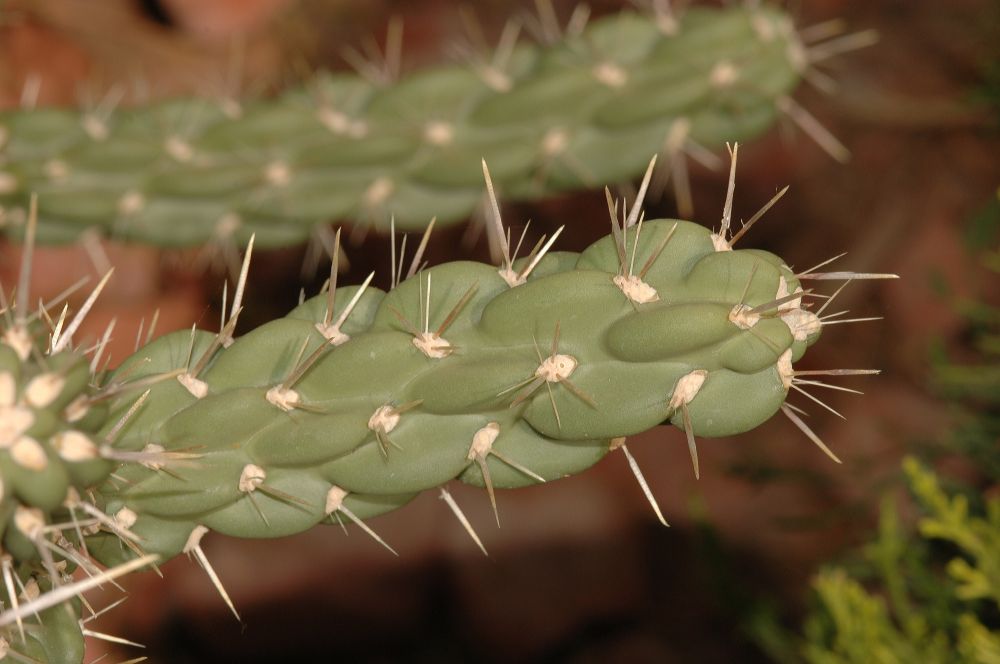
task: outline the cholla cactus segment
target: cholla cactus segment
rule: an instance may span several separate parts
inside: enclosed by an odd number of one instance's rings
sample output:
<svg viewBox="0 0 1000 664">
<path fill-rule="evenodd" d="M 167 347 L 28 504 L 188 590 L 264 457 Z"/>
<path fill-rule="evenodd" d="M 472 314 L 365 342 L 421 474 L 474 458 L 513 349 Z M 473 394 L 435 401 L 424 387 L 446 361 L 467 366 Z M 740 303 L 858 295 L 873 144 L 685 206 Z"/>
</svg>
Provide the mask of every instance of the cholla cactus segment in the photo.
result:
<svg viewBox="0 0 1000 664">
<path fill-rule="evenodd" d="M 186 552 L 204 568 L 235 615 L 239 615 L 200 545 L 210 531 L 242 537 L 274 537 L 300 532 L 322 522 L 351 521 L 395 553 L 364 521 L 400 507 L 424 490 L 436 489 L 484 552 L 486 548 L 444 485 L 455 479 L 485 488 L 500 523 L 496 490 L 546 482 L 580 472 L 620 447 L 661 521 L 666 522 L 624 439 L 668 420 L 685 431 L 697 476 L 696 436 L 726 436 L 755 428 L 780 410 L 816 444 L 834 456 L 785 401 L 791 391 L 824 384 L 816 376 L 873 373 L 867 370 L 800 371 L 793 368 L 827 323 L 849 322 L 835 314 L 822 316 L 832 297 L 814 312 L 806 281 L 893 276 L 789 269 L 777 255 L 733 247 L 759 215 L 731 234 L 732 188 L 717 233 L 680 219 L 643 220 L 639 201 L 619 219 L 620 206 L 609 198 L 613 232 L 580 253 L 552 251 L 558 232 L 518 260 L 492 198 L 494 238 L 503 257 L 500 266 L 460 261 L 426 268 L 419 250 L 408 272 L 400 255 L 387 292 L 371 286 L 373 274 L 360 285 L 338 286 L 336 258 L 324 290 L 283 317 L 235 339 L 251 254 L 248 250 L 229 315 L 217 333 L 195 330 L 171 333 L 145 345 L 112 372 L 100 370 L 105 340 L 84 351 L 73 338 L 107 276 L 75 316 L 28 312 L 27 268 L 12 303 L 0 287 L 0 589 L 7 594 L 0 615 L 0 647 L 35 648 L 20 633 L 42 634 L 39 647 L 96 633 L 69 619 L 55 636 L 38 629 L 35 613 L 66 610 L 64 601 L 122 574 Z M 21 603 L 22 586 L 46 589 Z M 65 577 L 78 566 L 87 573 L 82 580 Z M 36 226 L 28 223 L 28 257 Z M 649 186 L 652 163 L 639 192 Z"/>
<path fill-rule="evenodd" d="M 110 385 L 138 382 L 149 392 L 137 410 L 135 390 L 110 399 L 110 412 L 100 437 L 116 427 L 114 447 L 123 455 L 142 452 L 153 442 L 163 452 L 193 455 L 190 464 L 167 466 L 147 462 L 125 465 L 101 491 L 108 515 L 127 515 L 127 528 L 142 540 L 142 550 L 168 557 L 180 552 L 196 527 L 243 537 L 272 537 L 302 531 L 347 509 L 360 520 L 401 506 L 417 493 L 459 479 L 491 488 L 514 487 L 559 478 L 585 469 L 613 449 L 612 439 L 639 433 L 668 419 L 699 436 L 729 435 L 754 428 L 777 412 L 787 396 L 791 365 L 818 336 L 818 331 L 797 338 L 783 317 L 807 307 L 796 276 L 776 256 L 756 251 L 718 251 L 710 231 L 685 221 L 651 220 L 604 238 L 579 255 L 547 255 L 514 287 L 495 266 L 469 262 L 450 263 L 419 271 L 387 293 L 372 288 L 340 287 L 307 301 L 288 316 L 262 326 L 226 347 L 205 333 L 175 332 L 142 349 L 107 379 Z M 94 544 L 91 552 L 114 563 L 128 549 Z M 337 322 L 341 337 L 324 334 Z"/>
<path fill-rule="evenodd" d="M 442 224 L 466 218 L 482 200 L 476 164 L 485 156 L 506 196 L 530 199 L 560 190 L 626 180 L 641 173 L 653 145 L 674 162 L 675 185 L 684 187 L 683 161 L 688 153 L 704 161 L 726 141 L 743 140 L 763 132 L 781 112 L 805 113 L 788 99 L 810 64 L 808 51 L 782 10 L 756 3 L 735 3 L 725 9 L 693 7 L 669 19 L 629 12 L 604 17 L 544 45 L 513 44 L 506 36 L 493 59 L 467 53 L 467 62 L 424 71 L 397 80 L 342 74 L 323 77 L 274 99 L 248 103 L 236 114 L 205 99 L 181 99 L 113 113 L 24 108 L 0 114 L 0 220 L 13 227 L 24 218 L 30 192 L 40 195 L 40 239 L 66 242 L 93 226 L 117 237 L 168 246 L 188 246 L 222 238 L 243 242 L 253 233 L 260 247 L 305 242 L 315 225 L 344 218 L 385 228 L 392 215 L 401 229 L 423 227 L 433 215 Z M 681 215 L 690 214 L 682 191 Z"/>
</svg>

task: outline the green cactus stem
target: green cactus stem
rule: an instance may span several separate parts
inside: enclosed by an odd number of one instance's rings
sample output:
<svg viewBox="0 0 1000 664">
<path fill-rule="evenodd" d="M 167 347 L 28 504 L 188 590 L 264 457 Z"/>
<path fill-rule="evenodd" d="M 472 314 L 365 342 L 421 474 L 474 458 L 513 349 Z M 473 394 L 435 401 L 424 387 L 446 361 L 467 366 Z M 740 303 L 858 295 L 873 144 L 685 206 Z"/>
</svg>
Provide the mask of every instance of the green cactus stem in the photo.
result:
<svg viewBox="0 0 1000 664">
<path fill-rule="evenodd" d="M 0 226 L 23 227 L 31 192 L 39 195 L 39 241 L 70 241 L 92 227 L 112 237 L 165 246 L 191 246 L 221 239 L 244 245 L 252 234 L 259 247 L 294 245 L 308 240 L 317 227 L 341 218 L 385 229 L 393 216 L 399 229 L 422 229 L 433 216 L 443 225 L 467 218 L 482 201 L 477 164 L 486 158 L 505 197 L 527 200 L 569 189 L 624 181 L 640 175 L 654 145 L 669 159 L 683 217 L 691 214 L 685 162 L 688 155 L 710 165 L 719 161 L 710 151 L 763 133 L 781 113 L 795 119 L 839 159 L 847 152 L 789 97 L 814 63 L 837 52 L 839 41 L 807 45 L 781 9 L 737 2 L 726 8 L 691 7 L 676 16 L 656 3 L 652 13 L 623 12 L 598 19 L 539 45 L 516 42 L 516 29 L 509 27 L 493 57 L 467 52 L 462 63 L 415 72 L 397 80 L 358 62 L 359 75 L 341 73 L 319 76 L 306 86 L 267 100 L 219 103 L 209 99 L 178 99 L 115 111 L 105 106 L 83 111 L 53 108 L 29 108 L 0 112 Z"/>
<path fill-rule="evenodd" d="M 491 229 L 504 257 L 499 266 L 462 261 L 422 269 L 419 250 L 404 274 L 405 256 L 399 256 L 388 293 L 371 286 L 372 276 L 359 286 L 338 286 L 336 258 L 327 287 L 282 317 L 234 340 L 233 331 L 243 306 L 243 280 L 220 332 L 173 332 L 147 344 L 110 373 L 99 372 L 102 343 L 88 362 L 71 337 L 100 287 L 71 321 L 64 314 L 44 336 L 38 315 L 27 316 L 27 283 L 22 283 L 12 306 L 0 288 L 4 313 L 0 337 L 0 466 L 4 612 L 0 614 L 0 638 L 36 653 L 17 631 L 35 624 L 24 604 L 14 604 L 21 584 L 64 582 L 37 599 L 72 597 L 82 586 L 185 552 L 196 556 L 235 611 L 199 544 L 209 531 L 250 538 L 283 536 L 346 518 L 382 541 L 363 521 L 402 506 L 423 490 L 441 490 L 466 525 L 458 506 L 442 486 L 455 479 L 485 488 L 500 523 L 495 490 L 542 483 L 580 472 L 621 447 L 661 520 L 659 509 L 623 441 L 667 421 L 685 430 L 697 474 L 696 437 L 728 436 L 753 429 L 781 410 L 828 454 L 833 455 L 785 403 L 790 391 L 817 384 L 810 376 L 873 373 L 867 370 L 801 371 L 794 368 L 826 323 L 803 281 L 893 276 L 793 271 L 773 253 L 733 247 L 760 214 L 734 234 L 730 230 L 732 185 L 718 231 L 677 219 L 643 220 L 639 207 L 652 175 L 652 163 L 631 210 L 608 197 L 613 232 L 580 253 L 553 251 L 554 236 L 520 258 L 520 242 L 512 249 L 493 196 Z M 62 576 L 80 566 L 92 576 L 87 582 L 67 583 Z M 55 599 L 37 609 L 62 610 Z"/>
</svg>

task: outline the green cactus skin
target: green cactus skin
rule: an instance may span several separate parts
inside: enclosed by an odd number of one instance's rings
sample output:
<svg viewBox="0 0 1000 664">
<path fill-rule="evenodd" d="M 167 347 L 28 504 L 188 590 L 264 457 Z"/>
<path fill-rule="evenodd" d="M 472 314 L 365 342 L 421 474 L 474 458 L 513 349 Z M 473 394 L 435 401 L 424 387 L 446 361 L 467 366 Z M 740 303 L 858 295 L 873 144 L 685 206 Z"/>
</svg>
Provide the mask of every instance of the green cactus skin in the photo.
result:
<svg viewBox="0 0 1000 664">
<path fill-rule="evenodd" d="M 535 198 L 561 190 L 627 180 L 641 173 L 655 145 L 676 161 L 689 151 L 754 137 L 772 125 L 811 62 L 787 15 L 775 8 L 737 3 L 725 9 L 692 7 L 676 18 L 625 12 L 593 21 L 583 31 L 546 46 L 517 45 L 504 62 L 441 66 L 381 85 L 350 74 L 329 75 L 272 100 L 223 105 L 204 99 L 180 99 L 111 114 L 47 108 L 0 112 L 0 218 L 13 227 L 25 218 L 30 193 L 39 194 L 41 242 L 69 242 L 91 227 L 118 238 L 166 246 L 190 246 L 220 239 L 245 244 L 252 233 L 261 248 L 297 244 L 307 241 L 317 225 L 344 218 L 385 228 L 393 215 L 399 229 L 423 228 L 434 215 L 442 225 L 466 218 L 482 200 L 477 163 L 486 158 L 504 195 L 518 199 Z"/>
<path fill-rule="evenodd" d="M 753 429 L 782 409 L 796 376 L 792 366 L 818 338 L 823 324 L 800 284 L 800 278 L 873 278 L 887 275 L 794 273 L 775 255 L 760 250 L 732 249 L 728 207 L 719 233 L 679 220 L 636 221 L 638 213 L 581 253 L 538 251 L 513 262 L 502 238 L 502 266 L 457 261 L 417 271 L 385 293 L 368 284 L 327 288 L 283 317 L 233 340 L 239 305 L 218 334 L 195 330 L 168 334 L 146 345 L 110 374 L 96 374 L 70 340 L 80 315 L 51 335 L 43 352 L 38 322 L 20 315 L 27 301 L 24 295 L 0 317 L 0 535 L 3 547 L 0 598 L 8 608 L 20 585 L 41 587 L 82 565 L 97 581 L 103 578 L 93 560 L 112 567 L 105 575 L 118 575 L 187 551 L 211 570 L 199 543 L 209 531 L 250 538 L 284 536 L 345 517 L 366 528 L 362 520 L 399 508 L 419 493 L 456 479 L 486 488 L 496 510 L 494 489 L 519 487 L 579 473 L 625 443 L 623 439 L 669 421 L 693 436 L 726 436 Z M 59 616 L 41 628 L 28 616 L 16 627 L 12 611 L 0 612 L 0 647 L 68 662 L 79 662 L 82 623 L 66 619 L 68 603 L 38 608 Z M 51 656 L 64 641 L 66 657 Z"/>
<path fill-rule="evenodd" d="M 629 253 L 636 245 L 635 272 L 621 271 L 614 239 L 609 236 L 579 254 L 547 254 L 521 286 L 509 272 L 479 263 L 455 262 L 426 269 L 386 293 L 373 288 L 338 287 L 331 317 L 325 293 L 222 348 L 209 333 L 176 332 L 154 342 L 123 363 L 108 380 L 142 381 L 164 375 L 113 439 L 116 450 L 197 453 L 195 465 L 168 473 L 141 463 L 122 467 L 102 490 L 104 509 L 141 538 L 143 551 L 169 558 L 184 550 L 198 527 L 242 537 L 276 537 L 298 532 L 328 520 L 341 504 L 362 519 L 399 507 L 420 492 L 456 479 L 483 486 L 485 465 L 492 487 L 511 488 L 581 472 L 611 451 L 614 439 L 639 433 L 668 420 L 683 427 L 682 409 L 687 411 L 695 436 L 726 436 L 752 429 L 771 417 L 785 401 L 792 364 L 818 336 L 820 321 L 796 300 L 770 305 L 800 288 L 795 276 L 777 257 L 762 251 L 717 251 L 718 236 L 687 221 L 646 221 L 637 245 L 634 227 L 624 237 Z M 132 553 L 112 536 L 97 535 L 90 551 L 109 565 Z M 102 438 L 136 402 L 135 393 L 111 400 Z M 665 241 L 662 251 L 640 280 L 637 272 Z M 187 367 L 208 352 L 210 358 L 196 374 Z M 359 299 L 342 325 L 334 324 L 357 295 Z"/>
</svg>

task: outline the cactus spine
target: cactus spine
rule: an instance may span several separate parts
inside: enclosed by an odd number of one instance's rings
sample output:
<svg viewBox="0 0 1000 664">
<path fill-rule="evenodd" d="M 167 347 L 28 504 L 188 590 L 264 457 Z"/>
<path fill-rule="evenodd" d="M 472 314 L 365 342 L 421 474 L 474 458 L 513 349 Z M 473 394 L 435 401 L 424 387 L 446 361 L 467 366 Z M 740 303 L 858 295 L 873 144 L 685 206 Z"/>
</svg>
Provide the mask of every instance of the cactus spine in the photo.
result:
<svg viewBox="0 0 1000 664">
<path fill-rule="evenodd" d="M 529 199 L 561 190 L 627 180 L 640 174 L 653 147 L 672 160 L 672 176 L 683 193 L 686 154 L 708 162 L 716 159 L 708 150 L 762 133 L 781 112 L 800 120 L 804 112 L 788 98 L 813 61 L 786 14 L 772 7 L 736 3 L 725 9 L 691 8 L 676 16 L 661 8 L 647 15 L 627 11 L 606 17 L 538 46 L 515 42 L 515 30 L 507 30 L 494 57 L 468 53 L 465 63 L 421 71 L 397 81 L 360 68 L 367 76 L 341 74 L 319 77 L 308 86 L 266 101 L 220 104 L 204 99 L 181 99 L 114 112 L 104 107 L 83 113 L 52 108 L 0 112 L 0 221 L 15 227 L 25 219 L 30 193 L 39 194 L 40 241 L 70 241 L 90 227 L 119 238 L 167 246 L 186 246 L 230 238 L 243 245 L 252 234 L 261 248 L 305 242 L 317 225 L 344 218 L 384 228 L 392 215 L 400 229 L 422 228 L 432 216 L 442 224 L 465 219 L 482 200 L 476 165 L 485 156 L 506 196 Z"/>
<path fill-rule="evenodd" d="M 613 232 L 579 254 L 551 251 L 554 238 L 520 259 L 508 243 L 494 199 L 494 232 L 504 257 L 499 266 L 457 261 L 421 270 L 419 253 L 406 274 L 401 256 L 388 293 L 370 286 L 337 286 L 335 264 L 328 288 L 287 315 L 235 340 L 232 335 L 241 309 L 242 284 L 220 332 L 174 332 L 148 344 L 109 375 L 93 376 L 101 352 L 88 364 L 71 340 L 79 318 L 59 320 L 46 345 L 37 348 L 38 321 L 26 315 L 26 288 L 18 289 L 18 301 L 6 309 L 0 352 L 0 475 L 3 483 L 2 540 L 6 611 L 0 615 L 3 644 L 40 657 L 60 639 L 78 643 L 79 627 L 62 615 L 42 630 L 26 627 L 32 609 L 67 612 L 73 605 L 57 603 L 80 589 L 63 578 L 65 571 L 80 565 L 95 575 L 90 583 L 188 551 L 212 571 L 199 543 L 210 530 L 240 537 L 278 537 L 342 518 L 358 522 L 402 506 L 418 493 L 455 479 L 485 487 L 496 510 L 494 489 L 518 487 L 581 472 L 634 435 L 667 420 L 686 431 L 697 473 L 695 436 L 725 436 L 752 429 L 781 410 L 817 444 L 833 456 L 785 403 L 789 390 L 816 383 L 802 375 L 873 373 L 867 369 L 799 372 L 793 368 L 825 324 L 800 283 L 810 279 L 877 278 L 891 276 L 791 271 L 777 255 L 732 247 L 757 217 L 735 234 L 730 233 L 732 186 L 718 233 L 681 220 L 642 221 L 639 201 L 628 210 L 609 199 Z M 31 603 L 29 594 L 15 606 L 19 585 L 52 585 L 64 583 Z M 18 627 L 41 637 L 20 640 Z M 102 574 L 91 559 L 113 567 Z"/>
</svg>

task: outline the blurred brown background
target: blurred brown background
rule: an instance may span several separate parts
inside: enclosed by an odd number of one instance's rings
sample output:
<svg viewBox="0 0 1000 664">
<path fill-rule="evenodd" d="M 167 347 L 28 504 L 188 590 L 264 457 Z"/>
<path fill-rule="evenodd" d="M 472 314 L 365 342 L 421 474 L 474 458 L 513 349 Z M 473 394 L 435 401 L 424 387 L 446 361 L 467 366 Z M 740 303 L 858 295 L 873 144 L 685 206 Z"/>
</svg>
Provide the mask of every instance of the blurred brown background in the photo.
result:
<svg viewBox="0 0 1000 664">
<path fill-rule="evenodd" d="M 340 657 L 352 661 L 767 662 L 768 624 L 794 628 L 816 566 L 864 538 L 882 490 L 893 485 L 902 453 L 916 446 L 937 444 L 948 424 L 946 407 L 926 388 L 929 346 L 959 343 L 963 329 L 951 297 L 1000 294 L 981 274 L 962 243 L 969 217 L 995 195 L 1000 178 L 997 118 L 1000 6 L 990 0 L 820 0 L 789 3 L 801 27 L 840 17 L 855 30 L 876 28 L 881 42 L 832 63 L 840 90 L 831 96 L 804 86 L 796 96 L 852 150 L 852 162 L 840 166 L 790 126 L 741 147 L 734 212 L 745 219 L 786 183 L 792 190 L 745 241 L 803 268 L 847 250 L 840 269 L 897 272 L 903 280 L 851 285 L 840 301 L 858 315 L 885 315 L 885 322 L 829 328 L 807 358 L 808 368 L 877 367 L 886 370 L 879 378 L 849 383 L 868 392 L 863 398 L 831 392 L 828 402 L 848 415 L 846 423 L 813 407 L 812 426 L 845 462 L 834 466 L 786 421 L 776 419 L 744 437 L 700 441 L 702 480 L 694 481 L 682 432 L 661 428 L 629 442 L 673 528 L 658 526 L 619 453 L 580 477 L 498 496 L 504 528 L 496 531 L 484 493 L 457 485 L 452 489 L 492 554 L 484 559 L 433 492 L 372 524 L 402 555 L 397 560 L 357 530 L 322 528 L 286 540 L 247 542 L 211 535 L 205 549 L 245 619 L 245 630 L 233 620 L 197 565 L 181 558 L 165 566 L 166 581 L 147 574 L 127 580 L 133 598 L 96 628 L 146 643 L 154 661 L 306 661 Z M 17 105 L 25 85 L 39 84 L 39 104 L 95 103 L 115 82 L 140 83 L 133 98 L 191 93 L 216 96 L 263 95 L 294 83 L 315 67 L 345 68 L 340 50 L 367 34 L 381 36 L 390 14 L 405 18 L 405 66 L 440 60 L 461 28 L 458 4 L 441 0 L 27 0 L 0 2 L 0 106 Z M 214 321 L 223 274 L 190 269 L 194 255 L 103 243 L 118 273 L 89 321 L 95 332 L 118 316 L 117 359 L 129 353 L 140 319 L 161 308 L 160 333 Z M 505 219 L 535 219 L 540 232 L 574 220 L 560 246 L 578 250 L 607 232 L 604 196 L 592 192 L 505 208 Z M 249 292 L 248 326 L 285 312 L 298 298 L 303 248 L 256 255 Z M 75 247 L 38 251 L 33 296 L 43 298 L 95 269 L 88 251 Z M 725 191 L 724 174 L 693 167 L 697 221 L 717 224 Z M 352 281 L 385 264 L 386 239 L 372 237 L 350 251 Z M 433 261 L 487 255 L 483 241 L 460 252 L 462 228 L 440 233 L 432 242 Z M 490 35 L 531 3 L 488 0 L 473 4 Z M 20 248 L 0 244 L 0 280 L 13 284 Z M 650 201 L 648 217 L 674 215 L 672 201 Z M 592 2 L 596 14 L 622 9 L 626 2 Z M 564 18 L 574 3 L 555 2 Z"/>
</svg>

